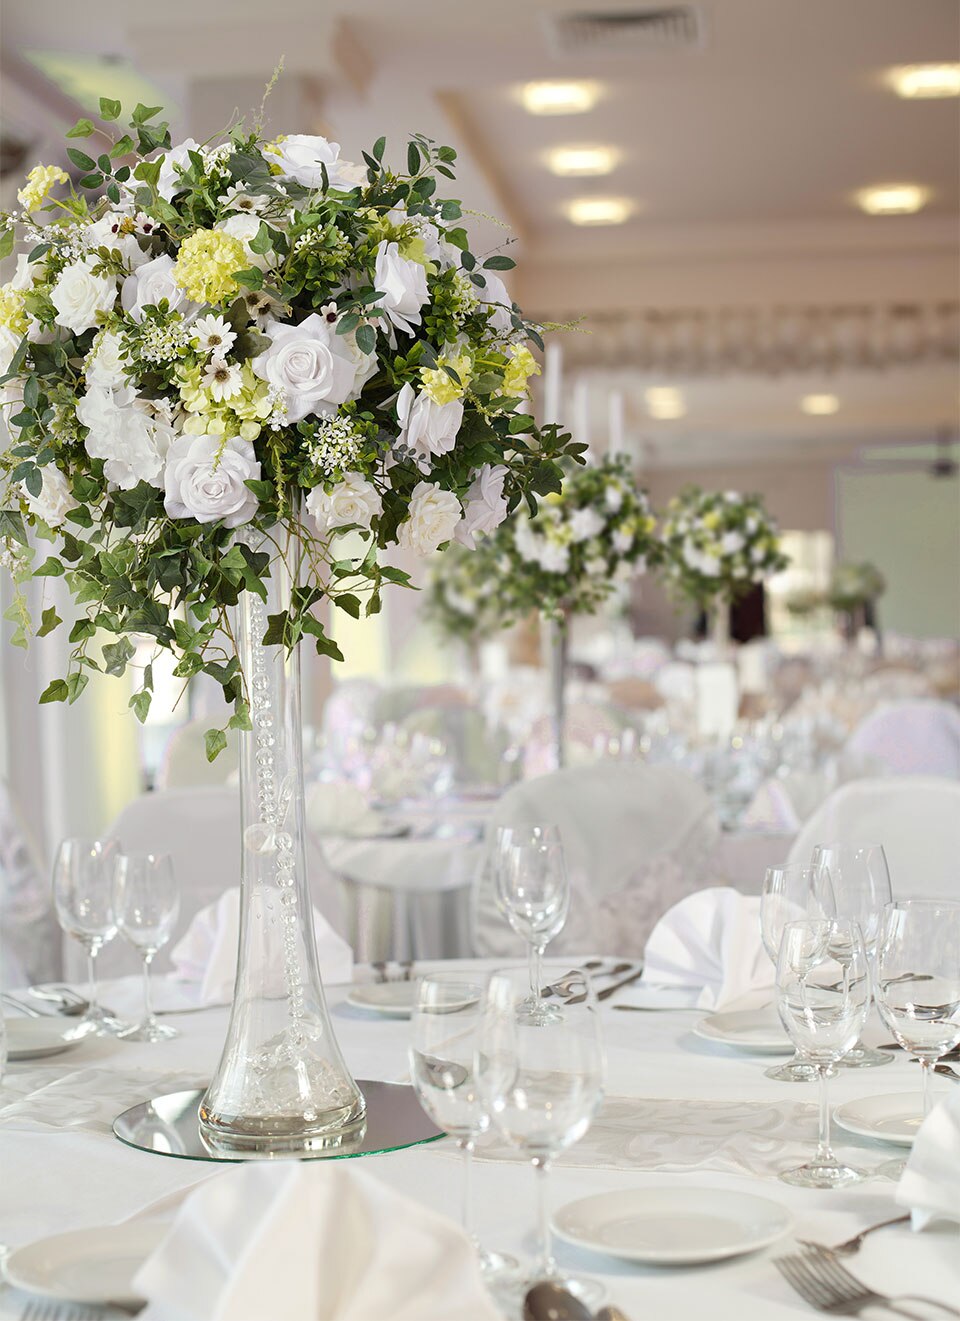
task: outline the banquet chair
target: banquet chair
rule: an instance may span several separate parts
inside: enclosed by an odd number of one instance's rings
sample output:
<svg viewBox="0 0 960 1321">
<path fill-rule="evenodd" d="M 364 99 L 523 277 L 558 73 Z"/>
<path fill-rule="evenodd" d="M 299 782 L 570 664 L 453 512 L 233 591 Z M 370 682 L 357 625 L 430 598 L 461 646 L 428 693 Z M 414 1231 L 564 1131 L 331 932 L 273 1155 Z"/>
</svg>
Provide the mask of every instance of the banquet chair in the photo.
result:
<svg viewBox="0 0 960 1321">
<path fill-rule="evenodd" d="M 848 740 L 845 750 L 847 756 L 875 767 L 877 774 L 913 775 L 924 774 L 960 779 L 960 713 L 950 704 L 930 699 L 896 701 L 881 706 L 863 720 Z"/>
<path fill-rule="evenodd" d="M 501 779 L 501 760 L 509 745 L 509 737 L 504 730 L 490 726 L 479 709 L 474 706 L 427 706 L 408 715 L 400 724 L 400 730 L 408 734 L 421 734 L 440 741 L 452 768 L 452 788 L 454 792 L 496 786 Z"/>
<path fill-rule="evenodd" d="M 206 787 L 149 792 L 128 803 L 106 833 L 126 852 L 168 854 L 172 860 L 180 897 L 180 911 L 176 928 L 168 943 L 153 962 L 159 972 L 170 971 L 170 952 L 200 910 L 219 899 L 225 890 L 240 883 L 240 795 L 235 787 Z M 338 892 L 320 851 L 307 834 L 307 870 L 314 903 L 337 930 L 343 932 Z M 106 977 L 123 975 L 137 970 L 141 964 L 136 953 L 120 936 L 106 945 L 97 959 L 98 973 Z M 83 956 L 75 942 L 69 941 L 64 946 L 68 977 L 83 981 Z"/>
<path fill-rule="evenodd" d="M 50 883 L 46 875 L 42 873 L 7 784 L 0 779 L 0 987 L 8 988 L 58 977 L 61 970 L 60 949 L 56 921 L 53 913 Z"/>
<path fill-rule="evenodd" d="M 940 777 L 913 775 L 857 780 L 844 785 L 831 795 L 804 825 L 790 849 L 788 862 L 808 863 L 817 844 L 837 842 L 844 843 L 882 844 L 887 856 L 894 898 L 926 897 L 960 899 L 960 782 Z"/>
<path fill-rule="evenodd" d="M 157 789 L 172 790 L 197 786 L 223 786 L 239 771 L 239 733 L 234 730 L 227 730 L 227 746 L 212 763 L 206 757 L 205 732 L 218 722 L 216 718 L 209 717 L 191 720 L 172 733 L 157 773 Z"/>
<path fill-rule="evenodd" d="M 664 911 L 690 892 L 718 882 L 716 856 L 721 832 L 715 810 L 705 791 L 691 777 L 672 767 L 605 761 L 586 767 L 572 767 L 516 785 L 498 802 L 486 829 L 486 851 L 473 888 L 472 939 L 477 955 L 516 955 L 518 942 L 497 908 L 492 856 L 499 826 L 545 823 L 559 824 L 571 893 L 570 910 L 563 932 L 551 943 L 551 950 L 641 956 L 650 930 Z"/>
</svg>

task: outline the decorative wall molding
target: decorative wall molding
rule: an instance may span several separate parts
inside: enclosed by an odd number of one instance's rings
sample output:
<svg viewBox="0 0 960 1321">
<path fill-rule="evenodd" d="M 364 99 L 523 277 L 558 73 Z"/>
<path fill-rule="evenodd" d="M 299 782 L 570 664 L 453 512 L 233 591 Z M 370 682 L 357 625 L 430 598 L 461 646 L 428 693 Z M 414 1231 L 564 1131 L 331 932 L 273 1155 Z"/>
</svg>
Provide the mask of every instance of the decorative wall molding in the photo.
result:
<svg viewBox="0 0 960 1321">
<path fill-rule="evenodd" d="M 849 369 L 881 370 L 921 363 L 955 362 L 960 351 L 960 302 L 947 300 L 932 302 L 744 308 L 653 310 L 592 314 L 581 323 L 587 333 L 564 336 L 564 357 L 572 368 L 628 368 L 635 371 L 690 377 L 740 373 L 774 376 L 797 372 L 827 373 Z"/>
</svg>

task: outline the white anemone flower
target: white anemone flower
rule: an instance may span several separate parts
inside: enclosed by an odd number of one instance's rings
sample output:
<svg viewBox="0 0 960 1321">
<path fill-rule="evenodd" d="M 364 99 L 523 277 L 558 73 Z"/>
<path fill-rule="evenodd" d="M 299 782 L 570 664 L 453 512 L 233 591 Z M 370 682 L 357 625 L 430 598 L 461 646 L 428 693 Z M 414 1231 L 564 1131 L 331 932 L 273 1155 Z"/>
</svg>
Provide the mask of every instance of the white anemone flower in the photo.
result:
<svg viewBox="0 0 960 1321">
<path fill-rule="evenodd" d="M 235 184 L 226 190 L 218 199 L 219 205 L 228 211 L 255 214 L 259 214 L 264 208 L 268 199 L 266 197 L 250 193 L 241 184 Z"/>
<path fill-rule="evenodd" d="M 203 384 L 215 401 L 222 402 L 236 396 L 242 389 L 242 375 L 240 367 L 226 362 L 220 356 L 212 359 L 204 375 Z"/>
<path fill-rule="evenodd" d="M 196 319 L 192 330 L 198 338 L 201 351 L 222 358 L 232 347 L 236 340 L 236 334 L 232 327 L 222 316 L 212 314 Z"/>
</svg>

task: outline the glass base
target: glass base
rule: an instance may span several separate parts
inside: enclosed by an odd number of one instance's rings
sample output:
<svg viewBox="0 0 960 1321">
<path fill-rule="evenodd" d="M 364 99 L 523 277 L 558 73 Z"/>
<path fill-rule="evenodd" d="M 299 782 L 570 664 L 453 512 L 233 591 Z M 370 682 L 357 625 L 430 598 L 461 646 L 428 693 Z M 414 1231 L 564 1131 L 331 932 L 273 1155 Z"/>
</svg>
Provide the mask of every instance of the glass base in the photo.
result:
<svg viewBox="0 0 960 1321">
<path fill-rule="evenodd" d="M 477 1253 L 478 1262 L 482 1278 L 489 1287 L 494 1287 L 502 1283 L 511 1283 L 518 1280 L 520 1272 L 520 1267 L 517 1259 L 507 1254 L 487 1250 L 478 1246 Z"/>
<path fill-rule="evenodd" d="M 880 1165 L 874 1172 L 876 1176 L 887 1178 L 898 1182 L 906 1167 L 907 1163 L 905 1158 L 900 1158 L 887 1161 Z"/>
<path fill-rule="evenodd" d="M 516 1018 L 517 1023 L 526 1026 L 540 1026 L 557 1024 L 563 1021 L 562 1008 L 543 1000 L 537 1002 L 530 997 L 518 1004 Z"/>
<path fill-rule="evenodd" d="M 64 1039 L 72 1041 L 91 1036 L 108 1037 L 121 1037 L 135 1026 L 98 1009 L 92 1012 L 88 1010 L 75 1024 L 70 1030 L 64 1033 Z"/>
<path fill-rule="evenodd" d="M 769 1068 L 764 1071 L 765 1077 L 777 1081 L 799 1083 L 816 1082 L 818 1077 L 816 1068 L 800 1056 L 796 1055 L 785 1064 Z M 836 1072 L 835 1066 L 830 1066 L 826 1073 L 826 1077 L 833 1077 Z"/>
<path fill-rule="evenodd" d="M 867 1176 L 866 1172 L 853 1167 L 827 1162 L 819 1162 L 815 1160 L 780 1173 L 778 1177 L 784 1182 L 795 1186 L 825 1189 L 849 1186 L 863 1181 Z"/>
<path fill-rule="evenodd" d="M 878 1067 L 893 1062 L 893 1054 L 877 1050 L 858 1044 L 838 1062 L 839 1067 L 848 1068 L 863 1068 Z"/>
<path fill-rule="evenodd" d="M 152 1043 L 167 1040 L 181 1035 L 180 1030 L 171 1026 L 159 1023 L 155 1018 L 150 1018 L 139 1024 L 134 1025 L 117 1034 L 122 1040 L 147 1042 Z"/>
</svg>

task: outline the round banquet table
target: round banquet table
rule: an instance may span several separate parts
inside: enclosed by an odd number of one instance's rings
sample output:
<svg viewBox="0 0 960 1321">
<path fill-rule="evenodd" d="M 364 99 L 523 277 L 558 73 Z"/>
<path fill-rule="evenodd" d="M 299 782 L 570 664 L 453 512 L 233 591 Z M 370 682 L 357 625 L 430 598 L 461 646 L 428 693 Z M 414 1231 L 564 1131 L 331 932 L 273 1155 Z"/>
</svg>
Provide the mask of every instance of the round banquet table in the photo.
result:
<svg viewBox="0 0 960 1321">
<path fill-rule="evenodd" d="M 898 1212 L 892 1181 L 878 1178 L 844 1191 L 824 1192 L 787 1187 L 774 1176 L 784 1157 L 812 1146 L 815 1136 L 815 1088 L 769 1082 L 762 1073 L 771 1058 L 736 1054 L 691 1034 L 697 1011 L 617 1012 L 608 1001 L 602 1010 L 608 1059 L 607 1102 L 592 1131 L 556 1164 L 549 1179 L 552 1207 L 603 1190 L 705 1187 L 753 1192 L 788 1208 L 795 1218 L 794 1234 L 831 1244 Z M 160 1198 L 222 1172 L 227 1166 L 152 1155 L 124 1146 L 110 1134 L 112 1117 L 146 1097 L 204 1083 L 216 1062 L 226 1026 L 226 1008 L 211 1008 L 169 1017 L 183 1035 L 158 1045 L 94 1039 L 49 1060 L 10 1064 L 0 1087 L 0 1243 L 12 1247 L 50 1234 L 123 1220 Z M 814 1315 L 781 1278 L 771 1259 L 796 1247 L 793 1235 L 772 1248 L 714 1265 L 663 1269 L 634 1266 L 554 1241 L 560 1263 L 604 1280 L 610 1297 L 635 1321 L 794 1321 Z M 918 1235 L 899 1225 L 868 1238 L 852 1266 L 857 1277 L 886 1293 L 920 1292 L 955 1304 L 960 1297 L 960 1242 L 956 1227 L 936 1226 Z M 476 1228 L 487 1246 L 527 1257 L 532 1247 L 534 1192 L 532 1171 L 517 1160 L 489 1154 L 475 1162 L 474 1185 Z M 346 1004 L 347 986 L 327 988 L 335 1028 L 354 1075 L 406 1082 L 408 1021 L 382 1018 Z M 461 1165 L 452 1141 L 443 1141 L 364 1159 L 364 1169 L 405 1194 L 455 1219 L 459 1212 Z M 919 1070 L 901 1056 L 882 1070 L 842 1070 L 831 1083 L 833 1104 L 874 1093 L 919 1093 Z M 872 1169 L 901 1150 L 835 1132 L 840 1154 Z M 132 978 L 106 984 L 103 1000 L 119 1013 L 135 1015 L 140 1009 L 138 981 Z M 8 1286 L 0 1286 L 0 1321 L 20 1321 L 28 1299 Z M 161 1008 L 188 1002 L 183 985 L 158 977 L 156 1001 Z M 883 1039 L 879 1022 L 866 1039 Z M 632 993 L 624 989 L 612 1002 L 627 1002 Z"/>
</svg>

